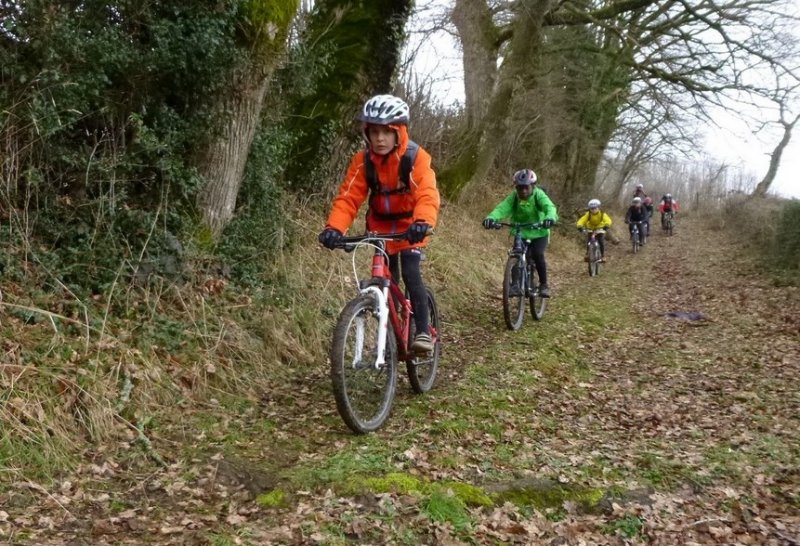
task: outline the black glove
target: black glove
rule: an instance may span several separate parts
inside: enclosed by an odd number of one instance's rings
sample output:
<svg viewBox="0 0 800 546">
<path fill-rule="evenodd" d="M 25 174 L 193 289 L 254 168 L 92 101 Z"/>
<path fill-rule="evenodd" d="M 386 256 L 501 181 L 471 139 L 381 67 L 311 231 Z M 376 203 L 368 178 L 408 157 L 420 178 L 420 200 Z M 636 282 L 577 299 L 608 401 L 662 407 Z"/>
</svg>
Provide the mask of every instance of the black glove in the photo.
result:
<svg viewBox="0 0 800 546">
<path fill-rule="evenodd" d="M 338 241 L 342 236 L 341 232 L 333 228 L 327 228 L 321 232 L 318 237 L 318 241 L 325 247 L 329 249 L 334 249 Z"/>
<path fill-rule="evenodd" d="M 415 244 L 420 242 L 424 239 L 428 232 L 431 227 L 430 225 L 424 222 L 417 221 L 410 225 L 407 231 L 407 239 L 410 243 Z"/>
<path fill-rule="evenodd" d="M 482 223 L 483 227 L 486 229 L 491 229 L 496 227 L 497 222 L 493 219 L 489 218 L 485 218 Z"/>
<path fill-rule="evenodd" d="M 555 223 L 554 220 L 550 219 L 545 219 L 542 223 L 542 227 L 546 229 L 548 229 L 552 227 Z"/>
</svg>

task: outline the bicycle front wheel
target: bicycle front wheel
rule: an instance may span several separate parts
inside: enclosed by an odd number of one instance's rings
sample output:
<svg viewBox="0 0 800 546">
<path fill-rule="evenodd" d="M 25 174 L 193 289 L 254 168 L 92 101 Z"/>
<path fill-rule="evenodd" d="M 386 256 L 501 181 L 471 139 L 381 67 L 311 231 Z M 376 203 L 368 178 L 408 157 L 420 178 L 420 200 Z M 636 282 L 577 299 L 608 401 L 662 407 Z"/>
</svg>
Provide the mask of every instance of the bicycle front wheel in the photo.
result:
<svg viewBox="0 0 800 546">
<path fill-rule="evenodd" d="M 503 305 L 504 317 L 507 327 L 512 330 L 516 330 L 520 328 L 524 319 L 525 295 L 522 288 L 522 276 L 524 273 L 521 261 L 518 256 L 510 256 L 507 261 L 504 275 L 503 292 Z"/>
<path fill-rule="evenodd" d="M 638 231 L 634 231 L 632 235 L 632 239 L 633 253 L 635 254 L 639 252 L 640 246 L 640 242 L 639 233 Z"/>
<path fill-rule="evenodd" d="M 426 288 L 430 327 L 435 340 L 433 352 L 423 355 L 415 355 L 406 365 L 408 375 L 411 386 L 414 391 L 419 394 L 425 393 L 431 389 L 435 381 L 439 363 L 442 331 L 437 307 L 433 293 L 429 288 Z"/>
<path fill-rule="evenodd" d="M 599 247 L 598 243 L 594 243 L 594 244 L 590 246 L 589 257 L 589 275 L 593 277 L 599 275 L 600 265 L 600 259 L 601 259 Z"/>
<path fill-rule="evenodd" d="M 376 431 L 389 416 L 395 393 L 397 377 L 397 346 L 392 327 L 388 325 L 384 364 L 376 365 L 379 329 L 378 306 L 373 295 L 363 295 L 348 303 L 340 314 L 335 328 L 330 354 L 331 378 L 338 412 L 350 429 L 360 434 Z"/>
<path fill-rule="evenodd" d="M 669 236 L 672 236 L 674 231 L 674 221 L 672 217 L 673 216 L 670 216 L 668 221 L 667 230 Z"/>
</svg>

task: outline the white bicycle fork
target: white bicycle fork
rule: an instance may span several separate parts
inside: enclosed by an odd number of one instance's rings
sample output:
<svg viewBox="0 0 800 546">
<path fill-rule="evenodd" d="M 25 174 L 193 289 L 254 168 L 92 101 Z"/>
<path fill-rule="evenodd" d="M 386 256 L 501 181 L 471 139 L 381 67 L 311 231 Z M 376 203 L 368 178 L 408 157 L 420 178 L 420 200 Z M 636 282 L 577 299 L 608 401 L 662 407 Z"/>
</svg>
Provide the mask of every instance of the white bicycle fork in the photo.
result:
<svg viewBox="0 0 800 546">
<path fill-rule="evenodd" d="M 388 327 L 388 319 L 389 311 L 387 303 L 388 293 L 389 287 L 379 288 L 374 286 L 370 286 L 362 290 L 361 294 L 373 293 L 378 305 L 378 319 L 379 317 L 377 348 L 377 357 L 373 367 L 377 369 L 381 367 L 385 362 L 385 353 L 387 341 Z M 365 337 L 365 320 L 359 316 L 356 323 L 356 344 L 353 364 L 354 368 L 358 363 L 362 361 Z"/>
</svg>

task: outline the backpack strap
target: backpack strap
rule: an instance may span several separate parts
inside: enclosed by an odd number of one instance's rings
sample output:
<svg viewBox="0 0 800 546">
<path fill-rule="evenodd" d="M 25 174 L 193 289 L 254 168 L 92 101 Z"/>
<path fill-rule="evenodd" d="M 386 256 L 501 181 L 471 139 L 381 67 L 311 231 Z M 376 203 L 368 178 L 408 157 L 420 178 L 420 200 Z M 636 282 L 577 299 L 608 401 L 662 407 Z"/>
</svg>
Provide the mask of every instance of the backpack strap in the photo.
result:
<svg viewBox="0 0 800 546">
<path fill-rule="evenodd" d="M 409 193 L 411 186 L 411 175 L 419 148 L 419 145 L 409 139 L 406 150 L 400 160 L 400 168 L 399 177 L 402 187 L 391 190 L 387 190 L 381 189 L 369 147 L 365 152 L 365 174 L 371 193 L 376 194 L 387 195 L 401 193 Z"/>
<path fill-rule="evenodd" d="M 405 152 L 400 159 L 399 179 L 401 183 L 400 187 L 390 190 L 382 189 L 371 156 L 368 146 L 364 156 L 365 162 L 365 174 L 370 192 L 370 200 L 379 196 L 386 196 L 396 194 L 403 194 L 411 192 L 411 173 L 413 169 L 419 147 L 415 142 L 409 140 Z M 413 211 L 401 212 L 403 213 L 384 214 L 373 212 L 376 218 L 387 220 L 396 220 L 413 216 Z"/>
<path fill-rule="evenodd" d="M 405 152 L 401 158 L 400 165 L 400 179 L 404 186 L 409 189 L 411 185 L 411 173 L 416 160 L 416 158 L 419 147 L 414 141 L 408 140 L 407 147 Z"/>
</svg>

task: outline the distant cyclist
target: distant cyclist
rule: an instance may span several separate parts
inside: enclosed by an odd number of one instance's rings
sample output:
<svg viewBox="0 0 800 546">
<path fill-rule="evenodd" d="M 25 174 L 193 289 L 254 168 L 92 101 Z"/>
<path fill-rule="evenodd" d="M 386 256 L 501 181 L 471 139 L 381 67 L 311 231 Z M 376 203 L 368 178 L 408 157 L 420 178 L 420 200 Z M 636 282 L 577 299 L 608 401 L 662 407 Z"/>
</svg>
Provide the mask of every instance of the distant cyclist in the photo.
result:
<svg viewBox="0 0 800 546">
<path fill-rule="evenodd" d="M 625 216 L 625 222 L 629 227 L 629 231 L 632 235 L 633 227 L 633 223 L 641 222 L 642 224 L 646 223 L 649 216 L 647 211 L 643 203 L 643 199 L 639 197 L 634 197 L 629 208 L 628 209 Z M 642 244 L 644 244 L 644 239 L 642 239 Z"/>
<path fill-rule="evenodd" d="M 643 184 L 639 183 L 641 184 L 637 184 L 635 190 L 633 194 L 633 198 L 640 197 L 644 206 L 648 212 L 650 217 L 652 217 L 654 210 L 653 199 L 646 194 Z M 649 218 L 647 220 L 649 223 Z"/>
<path fill-rule="evenodd" d="M 665 227 L 664 223 L 664 219 L 665 213 L 670 212 L 674 215 L 678 213 L 679 207 L 679 203 L 673 197 L 670 193 L 666 193 L 662 198 L 660 203 L 658 209 L 661 214 L 661 224 L 663 229 Z"/>
<path fill-rule="evenodd" d="M 585 229 L 593 231 L 600 229 L 608 230 L 612 224 L 612 220 L 608 214 L 600 209 L 601 203 L 598 199 L 591 199 L 588 203 L 588 210 L 576 223 L 577 227 L 582 231 Z M 601 262 L 605 262 L 604 252 L 605 248 L 604 240 L 605 238 L 603 233 L 598 233 L 596 237 L 601 253 Z M 584 261 L 589 261 L 588 251 Z"/>
<path fill-rule="evenodd" d="M 545 251 L 549 240 L 549 228 L 553 226 L 558 219 L 556 208 L 552 201 L 544 191 L 536 186 L 538 179 L 534 171 L 530 169 L 523 169 L 516 172 L 513 177 L 515 192 L 511 193 L 492 210 L 483 221 L 483 225 L 487 230 L 495 227 L 498 221 L 509 217 L 513 223 L 542 223 L 543 227 L 539 229 L 526 228 L 521 231 L 522 238 L 531 241 L 527 248 L 527 261 L 534 263 L 539 279 L 539 293 L 541 297 L 550 297 L 550 291 L 548 285 Z"/>
</svg>

